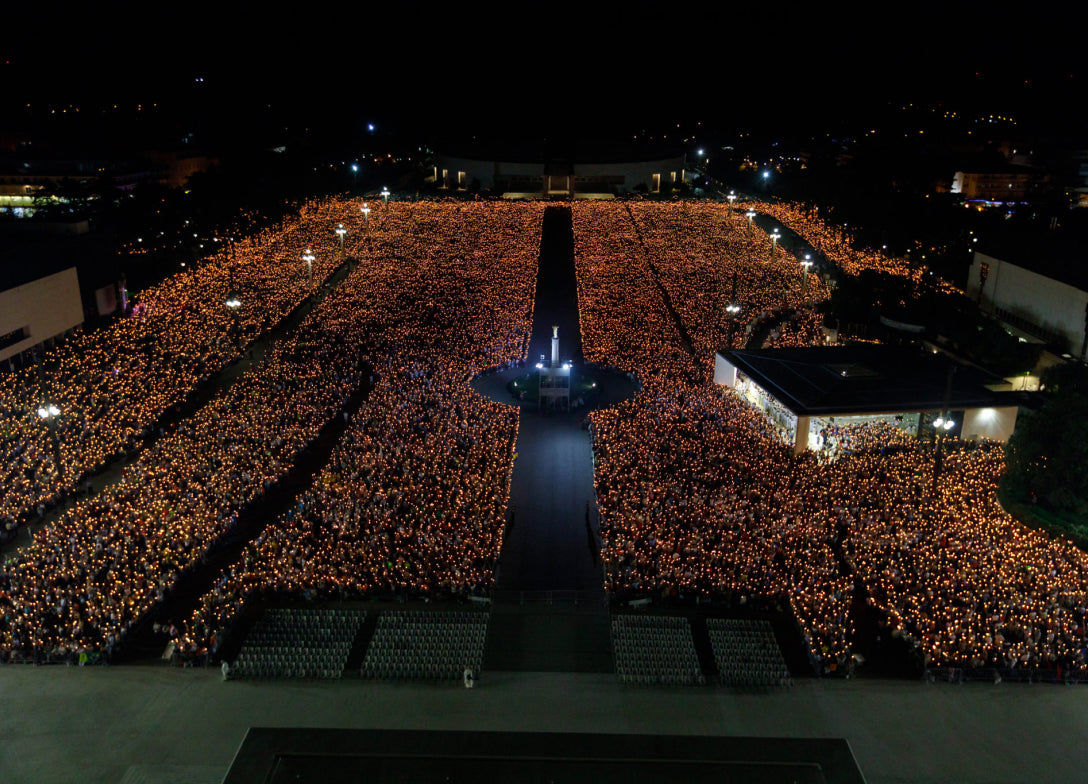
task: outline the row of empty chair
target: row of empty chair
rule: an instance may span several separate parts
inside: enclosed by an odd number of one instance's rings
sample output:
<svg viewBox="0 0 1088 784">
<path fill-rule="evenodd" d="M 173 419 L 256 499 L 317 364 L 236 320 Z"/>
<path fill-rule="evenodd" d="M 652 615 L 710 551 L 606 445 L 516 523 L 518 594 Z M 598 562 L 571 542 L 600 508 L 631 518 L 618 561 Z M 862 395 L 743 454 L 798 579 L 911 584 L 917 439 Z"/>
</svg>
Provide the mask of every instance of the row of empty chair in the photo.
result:
<svg viewBox="0 0 1088 784">
<path fill-rule="evenodd" d="M 721 684 L 731 686 L 758 687 L 791 685 L 792 681 L 769 621 L 762 620 L 707 618 L 707 628 Z"/>
<path fill-rule="evenodd" d="M 644 685 L 699 685 L 705 683 L 693 640 L 689 621 L 685 617 L 668 616 L 617 615 L 611 618 L 611 634 L 617 675 L 621 683 Z"/>
<path fill-rule="evenodd" d="M 353 643 L 366 617 L 366 610 L 303 608 L 299 609 L 267 609 L 249 634 L 230 671 L 230 677 L 287 678 L 341 678 Z"/>
<path fill-rule="evenodd" d="M 361 667 L 361 675 L 365 678 L 403 680 L 435 680 L 462 679 L 466 668 L 471 669 L 474 677 L 478 677 L 482 666 L 489 614 L 482 611 L 382 611 Z"/>
</svg>

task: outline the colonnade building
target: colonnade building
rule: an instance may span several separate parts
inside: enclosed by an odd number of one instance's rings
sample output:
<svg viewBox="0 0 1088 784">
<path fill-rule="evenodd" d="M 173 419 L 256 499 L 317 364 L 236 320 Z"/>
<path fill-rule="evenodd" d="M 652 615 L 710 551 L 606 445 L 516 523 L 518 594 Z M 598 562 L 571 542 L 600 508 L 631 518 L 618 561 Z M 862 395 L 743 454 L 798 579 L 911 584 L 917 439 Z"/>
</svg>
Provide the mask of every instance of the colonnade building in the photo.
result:
<svg viewBox="0 0 1088 784">
<path fill-rule="evenodd" d="M 691 176 L 681 152 L 659 147 L 579 144 L 559 147 L 543 142 L 537 144 L 452 146 L 446 151 L 436 155 L 433 176 L 437 187 L 453 190 L 489 190 L 510 198 L 596 198 L 636 193 L 660 193 L 679 185 Z"/>
</svg>

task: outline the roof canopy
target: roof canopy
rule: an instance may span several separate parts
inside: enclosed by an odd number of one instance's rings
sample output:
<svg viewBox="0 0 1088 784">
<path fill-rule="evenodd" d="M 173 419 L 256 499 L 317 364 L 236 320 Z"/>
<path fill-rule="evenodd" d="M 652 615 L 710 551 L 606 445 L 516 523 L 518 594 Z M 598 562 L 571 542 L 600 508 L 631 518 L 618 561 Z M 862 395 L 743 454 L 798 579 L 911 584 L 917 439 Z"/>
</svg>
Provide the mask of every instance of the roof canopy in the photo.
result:
<svg viewBox="0 0 1088 784">
<path fill-rule="evenodd" d="M 883 346 L 769 349 L 758 351 L 725 351 L 720 355 L 798 415 L 821 416 L 900 411 L 917 411 L 944 408 L 951 359 L 924 351 Z M 997 379 L 974 368 L 956 364 L 948 404 L 950 410 L 1000 405 L 1001 395 L 985 388 L 984 384 Z"/>
</svg>

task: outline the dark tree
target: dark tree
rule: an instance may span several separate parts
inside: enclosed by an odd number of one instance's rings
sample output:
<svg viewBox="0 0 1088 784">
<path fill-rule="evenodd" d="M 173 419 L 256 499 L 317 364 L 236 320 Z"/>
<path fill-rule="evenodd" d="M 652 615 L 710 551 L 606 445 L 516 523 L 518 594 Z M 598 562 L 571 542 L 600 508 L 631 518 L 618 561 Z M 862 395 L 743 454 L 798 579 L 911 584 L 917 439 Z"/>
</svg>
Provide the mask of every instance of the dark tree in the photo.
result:
<svg viewBox="0 0 1088 784">
<path fill-rule="evenodd" d="M 1055 368 L 1044 376 L 1051 397 L 1040 410 L 1023 416 L 1006 446 L 1007 468 L 1002 481 L 1006 490 L 1021 500 L 1034 501 L 1049 510 L 1088 519 L 1088 374 L 1082 366 L 1067 365 Z"/>
</svg>

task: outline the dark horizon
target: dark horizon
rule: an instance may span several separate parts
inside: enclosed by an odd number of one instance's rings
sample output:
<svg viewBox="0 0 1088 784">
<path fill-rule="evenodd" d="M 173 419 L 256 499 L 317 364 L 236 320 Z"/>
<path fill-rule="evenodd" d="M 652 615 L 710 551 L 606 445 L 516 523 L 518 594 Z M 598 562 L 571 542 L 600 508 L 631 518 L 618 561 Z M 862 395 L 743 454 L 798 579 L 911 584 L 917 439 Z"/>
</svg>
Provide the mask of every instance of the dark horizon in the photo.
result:
<svg viewBox="0 0 1088 784">
<path fill-rule="evenodd" d="M 123 128 L 139 112 L 156 113 L 161 124 L 204 128 L 205 135 L 318 132 L 343 139 L 365 137 L 369 123 L 383 132 L 424 141 L 445 136 L 515 138 L 619 139 L 642 132 L 661 135 L 678 123 L 719 135 L 742 131 L 804 135 L 849 132 L 903 104 L 942 106 L 956 112 L 1015 116 L 1021 132 L 1083 137 L 1088 129 L 1088 107 L 1077 60 L 1079 49 L 1058 18 L 1040 14 L 1015 23 L 962 10 L 931 12 L 917 5 L 876 23 L 862 17 L 812 11 L 781 13 L 725 10 L 702 4 L 663 8 L 646 3 L 586 8 L 562 3 L 541 6 L 529 21 L 518 24 L 504 7 L 485 4 L 471 15 L 405 2 L 394 8 L 369 9 L 357 16 L 315 13 L 287 24 L 276 17 L 229 18 L 147 11 L 138 18 L 139 34 L 131 34 L 116 18 L 72 17 L 68 26 L 47 24 L 42 11 L 16 11 L 0 49 L 5 90 L 0 102 L 0 134 L 33 131 L 68 107 L 109 115 Z"/>
</svg>

